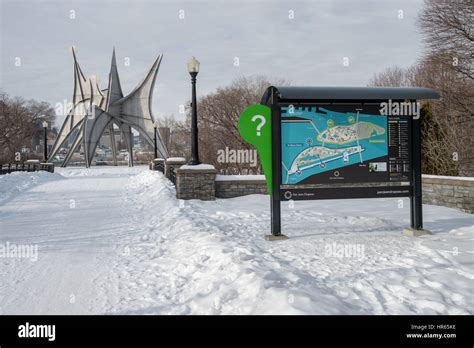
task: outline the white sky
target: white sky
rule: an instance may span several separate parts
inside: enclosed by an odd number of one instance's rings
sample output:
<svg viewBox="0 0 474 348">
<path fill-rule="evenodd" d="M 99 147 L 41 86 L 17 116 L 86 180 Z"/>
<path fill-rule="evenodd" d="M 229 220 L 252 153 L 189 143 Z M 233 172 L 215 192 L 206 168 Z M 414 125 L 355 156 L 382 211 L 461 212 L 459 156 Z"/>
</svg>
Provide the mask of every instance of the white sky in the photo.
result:
<svg viewBox="0 0 474 348">
<path fill-rule="evenodd" d="M 153 110 L 155 115 L 173 114 L 180 118 L 179 105 L 186 102 L 190 95 L 190 81 L 185 62 L 193 55 L 202 63 L 198 79 L 198 95 L 207 94 L 243 75 L 264 75 L 290 80 L 293 85 L 366 85 L 374 73 L 395 65 L 406 67 L 416 62 L 422 55 L 421 37 L 416 27 L 416 16 L 422 5 L 422 0 L 347 0 L 261 1 L 230 0 L 225 1 L 105 0 L 0 0 L 1 8 L 1 72 L 0 88 L 9 94 L 48 101 L 54 105 L 70 99 L 73 87 L 73 68 L 69 46 L 76 46 L 80 66 L 86 76 L 95 75 L 99 77 L 102 88 L 106 88 L 112 50 L 115 45 L 123 93 L 128 94 L 143 78 L 158 54 L 164 54 L 154 93 Z M 349 66 L 343 66 L 343 57 L 349 57 Z M 16 57 L 21 58 L 21 66 L 15 66 Z M 234 66 L 234 57 L 239 59 L 240 66 Z M 185 18 L 179 19 L 180 10 L 184 10 Z M 294 10 L 294 19 L 289 18 L 289 10 Z M 399 10 L 403 10 L 403 19 L 399 19 Z M 75 19 L 70 19 L 71 11 L 75 12 Z M 131 61 L 129 66 L 124 65 L 127 58 Z"/>
</svg>

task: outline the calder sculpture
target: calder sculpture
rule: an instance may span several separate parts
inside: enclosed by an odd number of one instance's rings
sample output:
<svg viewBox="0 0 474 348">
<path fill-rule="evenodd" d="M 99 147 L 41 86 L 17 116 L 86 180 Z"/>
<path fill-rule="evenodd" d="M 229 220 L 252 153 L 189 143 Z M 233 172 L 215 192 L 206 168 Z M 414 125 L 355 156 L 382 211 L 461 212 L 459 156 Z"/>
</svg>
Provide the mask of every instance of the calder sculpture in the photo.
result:
<svg viewBox="0 0 474 348">
<path fill-rule="evenodd" d="M 51 160 L 67 144 L 66 155 L 62 162 L 63 167 L 67 166 L 74 153 L 82 146 L 86 168 L 91 166 L 95 151 L 104 132 L 108 129 L 111 139 L 112 154 L 116 165 L 117 161 L 116 145 L 114 135 L 114 124 L 122 134 L 122 139 L 128 151 L 128 166 L 133 166 L 133 127 L 150 145 L 154 146 L 154 137 L 156 132 L 158 157 L 168 158 L 168 153 L 160 134 L 154 126 L 154 119 L 151 108 L 153 88 L 162 58 L 162 54 L 158 56 L 145 78 L 132 92 L 125 96 L 123 94 L 118 73 L 114 48 L 112 58 L 107 89 L 100 89 L 97 79 L 93 76 L 86 79 L 77 61 L 76 54 L 73 47 L 72 52 L 74 63 L 74 87 L 72 107 L 65 119 L 50 153 Z"/>
</svg>

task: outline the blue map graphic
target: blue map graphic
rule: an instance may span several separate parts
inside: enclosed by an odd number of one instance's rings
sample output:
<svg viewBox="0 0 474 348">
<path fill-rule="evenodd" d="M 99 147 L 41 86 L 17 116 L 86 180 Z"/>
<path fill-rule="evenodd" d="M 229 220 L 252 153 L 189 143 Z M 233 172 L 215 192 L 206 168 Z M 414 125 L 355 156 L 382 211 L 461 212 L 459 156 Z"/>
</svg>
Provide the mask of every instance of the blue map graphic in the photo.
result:
<svg viewBox="0 0 474 348">
<path fill-rule="evenodd" d="M 313 175 L 328 171 L 334 171 L 340 168 L 388 155 L 387 138 L 387 118 L 379 115 L 365 114 L 357 112 L 338 112 L 319 107 L 290 107 L 281 107 L 282 169 L 282 184 L 296 184 Z"/>
</svg>

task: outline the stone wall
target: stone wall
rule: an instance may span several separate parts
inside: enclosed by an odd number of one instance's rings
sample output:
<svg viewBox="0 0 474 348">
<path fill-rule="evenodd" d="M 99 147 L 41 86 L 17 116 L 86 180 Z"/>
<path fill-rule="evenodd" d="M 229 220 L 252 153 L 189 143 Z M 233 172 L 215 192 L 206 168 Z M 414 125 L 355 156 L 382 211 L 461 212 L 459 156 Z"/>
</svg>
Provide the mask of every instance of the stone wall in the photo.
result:
<svg viewBox="0 0 474 348">
<path fill-rule="evenodd" d="M 474 178 L 464 177 L 453 177 L 439 176 L 423 175 L 422 184 L 423 182 L 423 203 L 427 204 L 440 205 L 455 208 L 470 213 L 474 213 Z"/>
<path fill-rule="evenodd" d="M 440 205 L 455 208 L 470 213 L 474 213 L 474 178 L 466 177 L 450 177 L 423 175 L 422 181 L 423 187 L 423 203 L 427 204 Z M 253 194 L 267 194 L 266 184 L 263 176 L 242 176 L 238 178 L 235 176 L 217 175 L 215 186 L 215 195 L 219 198 L 229 198 L 243 196 Z"/>
<path fill-rule="evenodd" d="M 215 180 L 217 172 L 213 166 L 205 164 L 199 165 L 186 165 L 182 166 L 176 170 L 176 180 L 177 198 L 187 200 L 191 199 L 210 200 L 215 200 Z"/>
<path fill-rule="evenodd" d="M 238 179 L 232 176 L 217 175 L 216 179 L 215 188 L 215 193 L 216 197 L 221 198 L 230 198 L 248 195 L 253 194 L 267 194 L 267 188 L 266 183 L 263 176 L 241 176 L 245 179 Z"/>
</svg>

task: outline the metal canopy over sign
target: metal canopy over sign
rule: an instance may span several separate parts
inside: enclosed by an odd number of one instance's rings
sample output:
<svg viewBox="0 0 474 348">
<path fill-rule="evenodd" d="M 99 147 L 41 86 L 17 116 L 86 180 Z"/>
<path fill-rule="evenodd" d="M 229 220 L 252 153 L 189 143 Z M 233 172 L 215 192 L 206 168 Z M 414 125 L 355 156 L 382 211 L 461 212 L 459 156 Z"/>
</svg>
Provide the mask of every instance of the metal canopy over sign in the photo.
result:
<svg viewBox="0 0 474 348">
<path fill-rule="evenodd" d="M 422 229 L 420 117 L 417 99 L 439 99 L 438 93 L 428 88 L 376 88 L 354 87 L 272 87 L 267 89 L 260 103 L 271 108 L 271 149 L 272 165 L 271 176 L 272 208 L 272 235 L 281 235 L 280 201 L 303 200 L 355 198 L 410 197 L 411 209 L 411 228 Z"/>
</svg>

